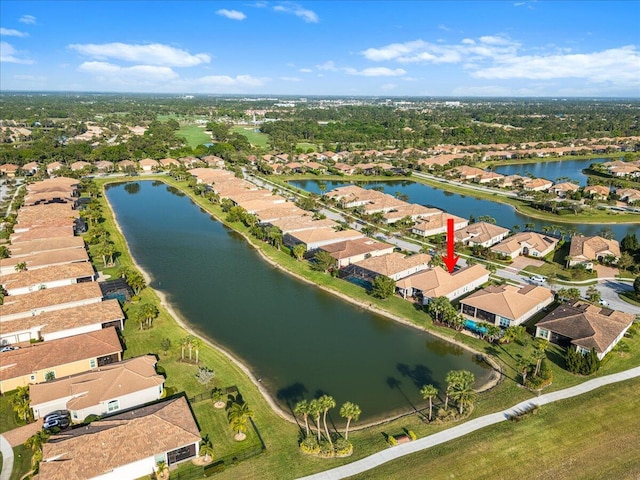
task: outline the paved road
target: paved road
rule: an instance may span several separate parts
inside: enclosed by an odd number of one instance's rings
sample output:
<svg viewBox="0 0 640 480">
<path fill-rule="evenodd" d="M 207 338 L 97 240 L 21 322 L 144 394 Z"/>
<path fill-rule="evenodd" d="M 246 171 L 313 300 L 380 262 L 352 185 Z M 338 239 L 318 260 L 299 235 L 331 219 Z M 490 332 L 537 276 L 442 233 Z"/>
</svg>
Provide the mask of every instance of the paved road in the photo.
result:
<svg viewBox="0 0 640 480">
<path fill-rule="evenodd" d="M 11 446 L 4 436 L 0 435 L 0 451 L 2 454 L 2 469 L 0 473 L 0 480 L 10 480 L 13 466 L 14 458 L 13 450 Z"/>
<path fill-rule="evenodd" d="M 412 442 L 392 447 L 349 464 L 302 478 L 301 480 L 330 480 L 341 479 L 365 472 L 388 462 L 409 454 L 424 450 L 446 442 L 491 425 L 505 421 L 513 414 L 532 408 L 586 393 L 602 386 L 634 378 L 640 377 L 640 366 L 626 371 L 590 380 L 574 387 L 569 388 L 531 398 L 503 411 L 477 418 L 438 433 L 417 440 Z"/>
</svg>

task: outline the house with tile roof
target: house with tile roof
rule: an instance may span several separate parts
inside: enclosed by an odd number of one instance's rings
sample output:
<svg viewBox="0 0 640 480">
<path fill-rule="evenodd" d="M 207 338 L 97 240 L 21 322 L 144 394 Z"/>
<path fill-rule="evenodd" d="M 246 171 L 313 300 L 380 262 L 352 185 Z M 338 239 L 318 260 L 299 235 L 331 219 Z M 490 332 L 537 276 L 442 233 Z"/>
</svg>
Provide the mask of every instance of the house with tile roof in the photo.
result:
<svg viewBox="0 0 640 480">
<path fill-rule="evenodd" d="M 551 253 L 558 244 L 559 240 L 553 237 L 535 232 L 529 231 L 527 232 L 519 232 L 512 236 L 508 237 L 499 243 L 491 247 L 492 251 L 504 257 L 514 258 L 521 255 L 536 257 L 543 257 Z"/>
<path fill-rule="evenodd" d="M 635 319 L 634 315 L 587 303 L 583 301 L 562 304 L 536 323 L 536 337 L 543 338 L 564 347 L 571 347 L 584 354 L 595 348 L 598 358 L 602 359 L 623 337 Z"/>
<path fill-rule="evenodd" d="M 606 200 L 609 196 L 610 192 L 610 188 L 608 186 L 600 185 L 593 185 L 587 186 L 583 189 L 585 195 L 595 199 L 602 200 Z"/>
<path fill-rule="evenodd" d="M 553 186 L 553 182 L 542 178 L 533 178 L 535 179 L 530 179 L 524 182 L 523 183 L 523 189 L 526 191 L 545 191 L 549 189 Z"/>
<path fill-rule="evenodd" d="M 121 360 L 122 350 L 119 337 L 114 327 L 65 338 L 22 346 L 18 349 L 2 353 L 2 364 L 0 368 L 0 393 L 4 393 L 15 389 L 19 386 L 34 384 L 83 372 Z"/>
<path fill-rule="evenodd" d="M 469 318 L 486 322 L 505 328 L 521 324 L 543 309 L 554 301 L 554 293 L 549 289 L 541 286 L 529 285 L 523 287 L 506 284 L 498 286 L 493 285 L 473 293 L 460 301 L 461 313 Z"/>
<path fill-rule="evenodd" d="M 73 237 L 75 234 L 75 230 L 74 225 L 66 225 L 64 226 L 47 226 L 31 228 L 31 229 L 19 232 L 15 232 L 10 235 L 10 241 L 12 245 L 23 242 L 27 242 L 35 240 L 41 240 L 49 238 L 66 237 Z"/>
<path fill-rule="evenodd" d="M 330 254 L 336 261 L 337 268 L 342 268 L 348 265 L 362 261 L 368 258 L 391 254 L 395 250 L 393 245 L 377 241 L 367 237 L 363 237 L 357 239 L 334 243 L 320 247 L 320 249 Z"/>
<path fill-rule="evenodd" d="M 71 236 L 69 237 L 51 237 L 35 240 L 23 242 L 17 241 L 7 246 L 11 254 L 11 257 L 22 257 L 44 252 L 50 252 L 69 249 L 85 249 L 84 239 L 79 236 Z"/>
<path fill-rule="evenodd" d="M 51 480 L 81 480 L 93 478 L 104 480 L 118 480 L 145 477 L 154 472 L 158 462 L 163 461 L 171 466 L 197 456 L 201 437 L 191 410 L 186 399 L 181 396 L 104 418 L 82 427 L 65 431 L 51 437 L 49 441 L 43 445 L 43 459 L 40 463 L 39 472 L 40 478 Z"/>
<path fill-rule="evenodd" d="M 580 235 L 576 235 L 571 238 L 568 266 L 570 267 L 580 264 L 584 265 L 588 269 L 593 269 L 595 262 L 601 262 L 609 259 L 611 263 L 617 263 L 621 254 L 619 242 L 614 239 L 608 239 L 598 236 L 587 237 Z"/>
<path fill-rule="evenodd" d="M 439 234 L 445 233 L 447 229 L 447 223 L 448 219 L 454 219 L 454 231 L 465 227 L 469 224 L 468 220 L 448 213 L 439 211 L 441 212 L 424 217 L 415 225 L 411 229 L 412 233 L 423 237 L 427 237 Z"/>
<path fill-rule="evenodd" d="M 23 317 L 11 320 L 0 319 L 0 345 L 19 343 L 32 341 L 49 341 L 95 331 L 105 328 L 114 327 L 122 332 L 124 325 L 124 314 L 117 299 L 111 299 L 103 301 L 60 310 L 54 310 L 42 313 L 38 315 Z"/>
<path fill-rule="evenodd" d="M 297 216 L 276 219 L 266 222 L 270 225 L 277 227 L 285 234 L 294 232 L 326 227 L 332 228 L 338 225 L 335 221 L 327 218 L 314 220 L 312 216 L 305 212 L 304 214 Z"/>
<path fill-rule="evenodd" d="M 625 202 L 628 204 L 632 204 L 636 202 L 640 202 L 640 190 L 628 188 L 618 189 L 617 188 L 616 193 L 621 201 Z"/>
<path fill-rule="evenodd" d="M 71 248 L 56 250 L 39 252 L 17 257 L 9 257 L 4 259 L 0 259 L 0 275 L 2 276 L 11 274 L 16 272 L 17 265 L 22 263 L 26 264 L 27 270 L 33 270 L 53 266 L 79 262 L 84 263 L 88 263 L 89 259 L 87 250 L 78 248 Z"/>
<path fill-rule="evenodd" d="M 471 246 L 476 246 L 489 247 L 503 240 L 510 232 L 509 230 L 500 226 L 486 222 L 476 222 L 455 231 L 455 242 L 459 242 Z"/>
<path fill-rule="evenodd" d="M 145 172 L 151 172 L 159 168 L 160 168 L 161 164 L 156 160 L 150 158 L 146 158 L 139 161 L 138 164 L 144 173 Z"/>
<path fill-rule="evenodd" d="M 423 305 L 427 305 L 432 299 L 439 297 L 446 297 L 451 301 L 467 293 L 471 292 L 488 281 L 490 273 L 485 267 L 479 264 L 475 264 L 455 271 L 451 273 L 439 266 L 401 279 L 396 284 L 397 290 L 404 298 L 411 297 L 419 299 Z"/>
<path fill-rule="evenodd" d="M 37 269 L 11 273 L 0 277 L 0 284 L 9 296 L 24 294 L 34 291 L 48 288 L 52 288 L 79 283 L 85 281 L 95 281 L 96 275 L 93 266 L 88 262 L 81 262 L 56 265 Z"/>
<path fill-rule="evenodd" d="M 358 231 L 350 229 L 336 231 L 333 227 L 322 227 L 314 229 L 290 232 L 283 235 L 283 243 L 289 247 L 293 247 L 298 244 L 302 244 L 306 246 L 307 252 L 313 251 L 326 245 L 361 238 L 365 235 Z"/>
<path fill-rule="evenodd" d="M 31 385 L 29 390 L 30 404 L 36 419 L 41 418 L 56 410 L 68 410 L 74 423 L 82 422 L 89 415 L 101 416 L 132 408 L 159 400 L 164 392 L 164 377 L 157 374 L 155 367 L 158 359 L 153 355 L 145 355 L 113 363 L 82 373 L 39 384 Z"/>
<path fill-rule="evenodd" d="M 548 190 L 555 195 L 560 198 L 566 198 L 567 195 L 578 190 L 580 188 L 579 185 L 569 182 L 563 182 L 561 183 L 555 184 Z"/>
<path fill-rule="evenodd" d="M 397 281 L 408 276 L 428 269 L 431 256 L 427 254 L 419 253 L 406 256 L 397 252 L 381 256 L 371 257 L 350 265 L 349 270 L 353 274 L 363 278 L 375 279 L 376 276 L 382 275 Z"/>
</svg>

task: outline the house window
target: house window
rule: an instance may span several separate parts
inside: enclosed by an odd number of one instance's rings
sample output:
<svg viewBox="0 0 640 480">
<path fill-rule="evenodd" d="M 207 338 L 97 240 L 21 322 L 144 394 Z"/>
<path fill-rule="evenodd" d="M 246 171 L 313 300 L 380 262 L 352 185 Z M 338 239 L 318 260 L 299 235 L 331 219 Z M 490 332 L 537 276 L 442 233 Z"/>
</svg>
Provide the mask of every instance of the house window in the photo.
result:
<svg viewBox="0 0 640 480">
<path fill-rule="evenodd" d="M 109 402 L 108 403 L 108 412 L 113 412 L 118 410 L 119 408 L 119 401 L 117 400 L 113 400 Z"/>
<path fill-rule="evenodd" d="M 547 339 L 549 338 L 549 331 L 543 329 L 539 329 L 538 333 L 538 337 L 544 338 Z"/>
<path fill-rule="evenodd" d="M 510 326 L 510 321 L 508 318 L 500 317 L 499 318 L 499 326 L 503 328 L 506 328 Z"/>
<path fill-rule="evenodd" d="M 91 359 L 90 362 L 90 368 L 96 368 L 96 361 L 95 359 Z"/>
<path fill-rule="evenodd" d="M 78 419 L 78 415 L 77 411 L 73 411 L 72 415 L 74 420 L 77 420 Z"/>
<path fill-rule="evenodd" d="M 34 381 L 36 380 L 36 376 L 35 374 L 31 374 L 30 377 L 30 381 Z"/>
</svg>

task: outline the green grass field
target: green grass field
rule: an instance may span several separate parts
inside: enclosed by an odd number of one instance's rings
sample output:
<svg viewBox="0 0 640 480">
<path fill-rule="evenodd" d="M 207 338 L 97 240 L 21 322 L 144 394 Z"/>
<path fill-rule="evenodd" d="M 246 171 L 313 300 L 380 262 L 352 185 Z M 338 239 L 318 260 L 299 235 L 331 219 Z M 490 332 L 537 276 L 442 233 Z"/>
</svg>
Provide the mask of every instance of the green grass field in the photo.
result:
<svg viewBox="0 0 640 480">
<path fill-rule="evenodd" d="M 456 479 L 595 479 L 636 479 L 640 477 L 640 447 L 638 436 L 640 429 L 640 397 L 636 394 L 640 388 L 640 378 L 600 388 L 588 394 L 541 407 L 537 415 L 527 417 L 519 422 L 506 422 L 488 427 L 442 445 L 393 461 L 368 472 L 352 477 L 355 480 L 371 480 L 397 478 L 400 471 L 403 478 Z"/>
<path fill-rule="evenodd" d="M 186 138 L 188 145 L 193 148 L 199 145 L 209 143 L 211 142 L 211 136 L 205 133 L 205 129 L 204 126 L 192 125 L 183 125 L 176 133 L 177 136 L 181 136 Z"/>
<path fill-rule="evenodd" d="M 257 129 L 254 127 L 250 127 L 237 125 L 231 128 L 232 132 L 238 133 L 246 137 L 250 143 L 254 146 L 262 148 L 267 149 L 269 148 L 268 141 L 268 135 L 254 131 Z"/>
</svg>

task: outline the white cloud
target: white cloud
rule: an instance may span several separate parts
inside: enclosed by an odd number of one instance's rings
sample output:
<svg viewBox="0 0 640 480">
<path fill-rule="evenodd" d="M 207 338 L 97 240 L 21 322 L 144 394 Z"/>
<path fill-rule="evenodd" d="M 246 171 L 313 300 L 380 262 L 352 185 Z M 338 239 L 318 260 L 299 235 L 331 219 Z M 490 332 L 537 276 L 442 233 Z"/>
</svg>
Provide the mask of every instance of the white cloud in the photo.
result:
<svg viewBox="0 0 640 480">
<path fill-rule="evenodd" d="M 368 59 L 374 61 L 378 61 L 395 60 L 426 46 L 428 44 L 420 39 L 412 42 L 390 44 L 380 48 L 369 48 L 361 53 Z"/>
<path fill-rule="evenodd" d="M 317 70 L 330 71 L 337 71 L 338 69 L 333 61 L 327 61 L 322 64 L 316 65 Z"/>
<path fill-rule="evenodd" d="M 20 37 L 24 38 L 29 36 L 30 35 L 26 32 L 19 31 L 14 29 L 9 29 L 1 27 L 0 28 L 0 36 L 11 36 Z"/>
<path fill-rule="evenodd" d="M 290 2 L 286 2 L 279 5 L 274 6 L 272 10 L 279 12 L 291 14 L 303 19 L 307 23 L 319 23 L 319 18 L 317 14 L 311 10 L 304 8 L 298 4 Z"/>
<path fill-rule="evenodd" d="M 122 84 L 138 84 L 142 82 L 146 84 L 160 82 L 165 82 L 177 79 L 180 76 L 169 67 L 153 65 L 136 65 L 129 67 L 124 67 L 106 62 L 94 61 L 82 63 L 78 68 L 79 71 L 94 75 L 100 79 L 112 81 Z"/>
<path fill-rule="evenodd" d="M 19 22 L 26 24 L 36 24 L 36 17 L 31 15 L 23 15 L 19 20 Z"/>
<path fill-rule="evenodd" d="M 15 49 L 12 45 L 4 41 L 0 41 L 0 63 L 34 64 L 32 60 L 22 57 L 22 52 Z"/>
<path fill-rule="evenodd" d="M 581 78 L 593 82 L 607 82 L 640 86 L 640 55 L 635 46 L 626 46 L 592 53 L 580 54 L 525 56 L 512 57 L 499 61 L 497 65 L 476 70 L 471 75 L 477 78 L 490 79 L 512 79 L 516 78 L 545 80 L 561 78 Z"/>
<path fill-rule="evenodd" d="M 279 77 L 281 80 L 291 82 L 299 82 L 302 80 L 298 77 L 294 77 L 284 76 L 283 77 Z"/>
<path fill-rule="evenodd" d="M 496 36 L 482 36 L 478 39 L 483 43 L 491 45 L 507 45 L 511 44 L 511 40 L 503 36 L 498 35 Z"/>
<path fill-rule="evenodd" d="M 248 75 L 238 75 L 234 77 L 221 75 L 212 75 L 195 79 L 194 83 L 201 85 L 212 87 L 223 87 L 240 86 L 259 87 L 264 85 L 267 80 L 266 78 L 259 78 Z"/>
<path fill-rule="evenodd" d="M 188 67 L 210 62 L 211 57 L 207 54 L 201 53 L 193 55 L 184 50 L 161 44 L 154 44 L 138 45 L 115 42 L 116 43 L 96 44 L 70 44 L 69 48 L 87 56 L 93 57 L 100 60 L 111 59 L 117 59 L 135 63 L 141 63 L 147 65 L 152 65 L 176 67 Z"/>
<path fill-rule="evenodd" d="M 343 70 L 350 75 L 356 75 L 369 77 L 392 76 L 402 76 L 407 73 L 405 70 L 400 68 L 396 69 L 392 69 L 385 67 L 373 67 L 369 68 L 366 68 L 362 70 L 357 70 L 353 68 L 344 68 Z"/>
<path fill-rule="evenodd" d="M 216 13 L 229 19 L 236 20 L 240 21 L 245 19 L 246 15 L 242 12 L 237 10 L 219 9 Z"/>
<path fill-rule="evenodd" d="M 302 68 L 298 70 L 302 73 L 312 73 L 313 70 L 309 68 Z"/>
</svg>

